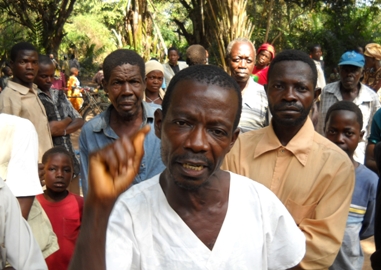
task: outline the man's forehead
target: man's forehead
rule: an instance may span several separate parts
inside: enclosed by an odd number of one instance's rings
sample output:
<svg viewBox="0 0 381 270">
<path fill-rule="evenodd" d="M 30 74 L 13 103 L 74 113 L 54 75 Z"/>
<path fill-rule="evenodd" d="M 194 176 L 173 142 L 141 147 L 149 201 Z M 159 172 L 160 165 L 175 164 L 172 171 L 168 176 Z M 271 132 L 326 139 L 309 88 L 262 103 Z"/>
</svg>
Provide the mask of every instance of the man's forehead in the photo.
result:
<svg viewBox="0 0 381 270">
<path fill-rule="evenodd" d="M 241 41 L 243 42 L 236 42 L 233 46 L 231 50 L 231 54 L 236 53 L 238 53 L 239 54 L 241 50 L 248 48 L 250 48 L 250 54 L 255 54 L 254 46 L 248 42 L 247 42 Z"/>
<path fill-rule="evenodd" d="M 19 52 L 18 50 L 17 57 L 22 57 L 31 56 L 37 58 L 38 58 L 38 53 L 36 51 L 30 50 L 20 50 Z"/>
<path fill-rule="evenodd" d="M 313 73 L 310 66 L 306 63 L 304 61 L 296 60 L 286 60 L 284 61 L 277 62 L 273 64 L 272 71 L 268 76 L 268 80 L 274 80 L 278 79 L 283 78 L 285 74 L 289 74 L 297 72 L 297 74 L 292 75 L 299 78 L 312 79 Z"/>
<path fill-rule="evenodd" d="M 128 63 L 123 63 L 125 64 L 118 65 L 112 68 L 111 73 L 117 72 L 126 71 L 134 73 L 140 73 L 140 67 L 137 65 L 132 65 Z"/>
</svg>

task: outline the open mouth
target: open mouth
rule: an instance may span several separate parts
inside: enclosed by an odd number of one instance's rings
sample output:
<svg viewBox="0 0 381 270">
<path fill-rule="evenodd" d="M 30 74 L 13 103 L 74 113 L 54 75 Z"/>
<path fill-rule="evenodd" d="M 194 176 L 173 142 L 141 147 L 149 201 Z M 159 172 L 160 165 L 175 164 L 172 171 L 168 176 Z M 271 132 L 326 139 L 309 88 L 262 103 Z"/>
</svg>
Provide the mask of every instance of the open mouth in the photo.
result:
<svg viewBox="0 0 381 270">
<path fill-rule="evenodd" d="M 193 165 L 186 163 L 182 164 L 182 165 L 184 168 L 193 170 L 197 171 L 201 171 L 204 167 L 203 165 Z"/>
</svg>

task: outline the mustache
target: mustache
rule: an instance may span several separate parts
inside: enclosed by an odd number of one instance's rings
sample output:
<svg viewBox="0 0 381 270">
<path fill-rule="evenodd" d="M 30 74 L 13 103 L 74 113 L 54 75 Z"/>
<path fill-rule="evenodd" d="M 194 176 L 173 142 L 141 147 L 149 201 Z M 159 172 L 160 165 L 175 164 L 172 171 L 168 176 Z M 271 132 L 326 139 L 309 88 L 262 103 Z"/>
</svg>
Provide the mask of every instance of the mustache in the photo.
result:
<svg viewBox="0 0 381 270">
<path fill-rule="evenodd" d="M 201 154 L 196 154 L 187 152 L 186 154 L 180 155 L 175 156 L 174 159 L 176 162 L 183 163 L 187 161 L 198 161 L 207 164 L 208 167 L 212 167 L 213 164 L 212 163 L 205 155 Z"/>
<path fill-rule="evenodd" d="M 293 110 L 301 112 L 304 111 L 304 108 L 299 104 L 295 102 L 283 102 L 274 106 L 274 109 L 278 111 L 289 110 Z"/>
</svg>

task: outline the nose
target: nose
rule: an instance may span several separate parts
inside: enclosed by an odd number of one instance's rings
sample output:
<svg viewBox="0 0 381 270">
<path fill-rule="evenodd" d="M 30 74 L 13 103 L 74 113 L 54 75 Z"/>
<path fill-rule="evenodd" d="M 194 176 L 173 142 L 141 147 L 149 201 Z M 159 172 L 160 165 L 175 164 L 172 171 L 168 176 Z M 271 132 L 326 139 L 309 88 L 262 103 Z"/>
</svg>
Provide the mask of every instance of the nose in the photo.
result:
<svg viewBox="0 0 381 270">
<path fill-rule="evenodd" d="M 335 143 L 338 144 L 343 144 L 344 142 L 344 135 L 341 133 L 339 131 L 335 137 Z"/>
<path fill-rule="evenodd" d="M 62 177 L 63 174 L 63 170 L 58 168 L 56 171 L 56 177 Z"/>
<path fill-rule="evenodd" d="M 209 143 L 208 143 L 206 131 L 203 127 L 197 126 L 193 126 L 189 133 L 184 146 L 186 149 L 190 149 L 192 152 L 197 153 L 204 152 L 208 151 L 209 147 Z"/>
<path fill-rule="evenodd" d="M 294 91 L 293 87 L 289 86 L 291 87 L 286 87 L 285 91 L 284 92 L 283 99 L 287 101 L 293 101 L 297 100 L 295 95 L 295 91 Z"/>
<path fill-rule="evenodd" d="M 126 82 L 122 84 L 122 89 L 121 93 L 124 95 L 132 95 L 133 93 L 132 88 L 129 82 Z"/>
<path fill-rule="evenodd" d="M 245 59 L 240 59 L 238 67 L 241 68 L 247 68 L 247 60 Z"/>
<path fill-rule="evenodd" d="M 31 62 L 26 62 L 26 69 L 33 69 L 34 67 L 33 63 Z"/>
</svg>

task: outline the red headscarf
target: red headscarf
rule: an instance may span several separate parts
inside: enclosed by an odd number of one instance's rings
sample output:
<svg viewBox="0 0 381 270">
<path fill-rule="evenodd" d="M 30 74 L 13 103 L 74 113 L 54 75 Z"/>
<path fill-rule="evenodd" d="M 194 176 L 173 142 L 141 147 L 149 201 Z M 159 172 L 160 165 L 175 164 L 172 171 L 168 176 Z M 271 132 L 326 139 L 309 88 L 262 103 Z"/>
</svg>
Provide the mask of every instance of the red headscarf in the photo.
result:
<svg viewBox="0 0 381 270">
<path fill-rule="evenodd" d="M 275 55 L 275 49 L 272 45 L 268 43 L 265 43 L 261 45 L 257 50 L 257 56 L 260 52 L 261 51 L 266 50 L 270 52 L 272 56 L 271 60 L 274 59 Z"/>
</svg>

